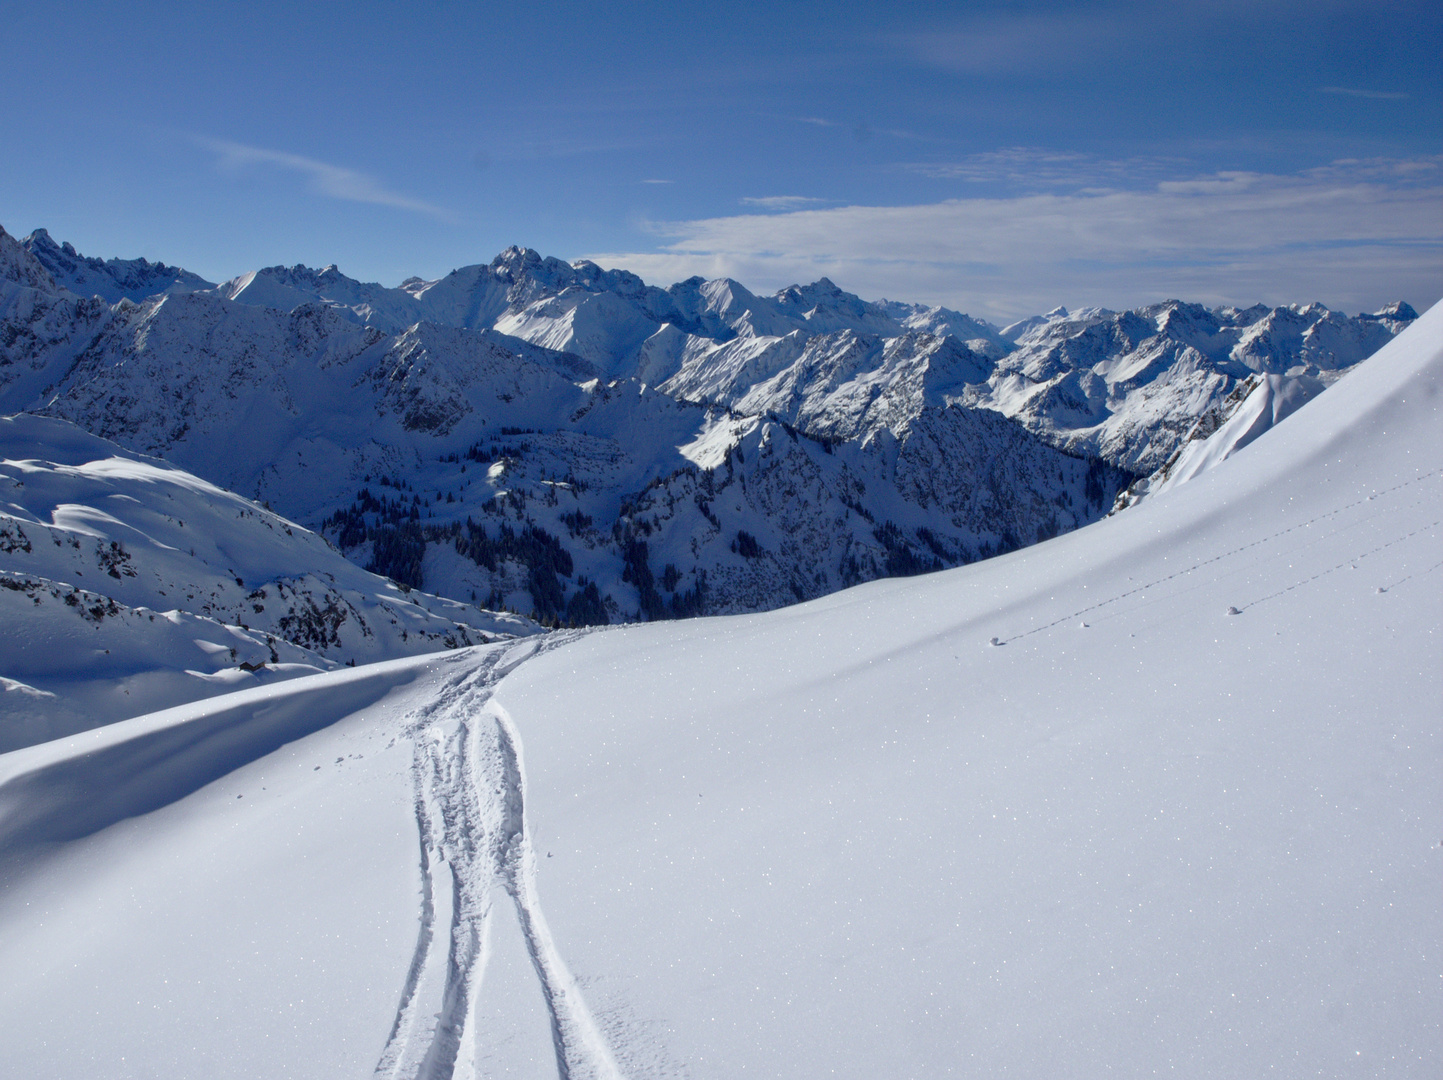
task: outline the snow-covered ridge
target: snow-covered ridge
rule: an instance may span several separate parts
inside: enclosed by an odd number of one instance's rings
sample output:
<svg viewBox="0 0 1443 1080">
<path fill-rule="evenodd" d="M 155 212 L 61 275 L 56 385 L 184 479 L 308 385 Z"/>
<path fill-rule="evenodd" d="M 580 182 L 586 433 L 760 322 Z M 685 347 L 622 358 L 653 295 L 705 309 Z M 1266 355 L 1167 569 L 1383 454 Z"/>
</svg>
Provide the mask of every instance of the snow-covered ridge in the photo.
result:
<svg viewBox="0 0 1443 1080">
<path fill-rule="evenodd" d="M 1229 396 L 1198 419 L 1179 447 L 1156 472 L 1135 482 L 1119 496 L 1114 508 L 1114 513 L 1185 483 L 1221 463 L 1322 392 L 1325 386 L 1321 380 L 1308 374 L 1285 375 L 1268 373 L 1253 375 L 1236 384 Z"/>
<path fill-rule="evenodd" d="M 1210 310 L 1176 300 L 1122 314 L 1095 308 L 1069 313 L 1064 307 L 1002 330 L 958 312 L 893 301 L 866 302 L 825 279 L 759 298 L 734 281 L 691 279 L 662 290 L 624 271 L 606 271 L 584 260 L 571 265 L 512 247 L 487 265 L 463 268 L 436 282 L 415 282 L 394 291 L 352 281 L 334 270 L 275 269 L 238 279 L 245 287 L 221 287 L 238 300 L 288 308 L 314 296 L 358 320 L 394 331 L 418 319 L 472 328 L 489 327 L 545 347 L 577 353 L 609 376 L 632 376 L 694 400 L 739 399 L 754 389 L 749 403 L 759 411 L 786 411 L 752 384 L 720 397 L 710 391 L 718 379 L 736 380 L 735 357 L 780 353 L 789 359 L 750 364 L 764 380 L 795 355 L 800 344 L 846 331 L 886 339 L 931 335 L 952 337 L 981 360 L 971 405 L 999 410 L 1055 444 L 1134 471 L 1149 472 L 1169 456 L 1192 420 L 1230 393 L 1234 382 L 1254 372 L 1341 371 L 1374 352 L 1417 316 L 1407 304 L 1396 303 L 1375 314 L 1348 317 L 1318 304 Z"/>
<path fill-rule="evenodd" d="M 719 380 L 737 383 L 736 356 L 753 358 L 743 369 L 769 379 L 809 341 L 847 331 L 883 339 L 925 335 L 953 337 L 983 363 L 968 404 L 1002 411 L 1053 444 L 1143 474 L 1162 466 L 1193 422 L 1228 395 L 1237 380 L 1255 372 L 1310 371 L 1328 379 L 1375 351 L 1417 316 L 1407 304 L 1397 302 L 1376 313 L 1348 317 L 1317 303 L 1275 308 L 1207 308 L 1174 300 L 1129 312 L 1060 308 L 1001 329 L 949 309 L 884 300 L 869 303 L 824 279 L 761 298 L 733 280 L 691 278 L 662 290 L 631 274 L 582 260 L 571 264 L 514 246 L 489 263 L 463 267 L 434 282 L 413 278 L 395 288 L 353 280 L 335 268 L 273 267 L 248 273 L 213 289 L 219 297 L 284 311 L 318 302 L 350 320 L 394 334 L 420 321 L 467 329 L 492 329 L 533 344 L 579 355 L 605 377 L 632 377 L 694 400 L 748 400 L 758 411 L 786 412 L 759 387 L 733 385 L 725 395 L 713 393 Z M 163 284 L 171 292 L 204 287 L 200 279 L 158 264 L 87 261 L 66 245 L 70 263 L 135 270 L 129 278 Z M 23 243 L 57 267 L 64 256 L 42 229 Z M 88 296 L 78 278 L 60 276 L 57 283 Z M 121 294 L 99 289 L 108 301 Z M 123 294 L 139 300 L 136 287 Z"/>
<path fill-rule="evenodd" d="M 1229 396 L 1238 382 L 1257 374 L 1306 375 L 1327 384 L 1387 343 L 1418 316 L 1407 304 L 1394 304 L 1375 314 L 1347 317 L 1316 303 L 1286 307 L 1212 310 L 1179 301 L 1169 301 L 1125 313 L 1095 309 L 1069 314 L 1064 308 L 1007 329 L 1017 347 L 999 362 L 981 404 L 1001 410 L 1056 445 L 1099 455 L 1134 472 L 1147 473 L 1159 468 L 1175 452 L 1195 421 Z"/>
<path fill-rule="evenodd" d="M 743 381 L 696 403 L 636 379 L 606 379 L 584 358 L 489 330 L 418 321 L 395 333 L 357 322 L 334 305 L 312 301 L 285 311 L 202 291 L 110 306 L 16 285 L 11 355 L 0 350 L 0 409 L 38 408 L 260 500 L 326 533 L 358 562 L 420 589 L 562 622 L 596 622 L 763 609 L 818 595 L 855 581 L 970 561 L 1076 527 L 1103 514 L 1128 476 L 1047 446 L 1005 418 L 962 404 L 968 382 L 985 377 L 989 361 L 952 338 L 911 332 L 892 339 L 849 329 L 780 339 L 801 343 L 799 362 L 749 400 Z M 516 278 L 601 280 L 595 268 L 567 268 L 514 252 L 498 269 Z M 735 335 L 722 349 L 753 344 L 776 375 L 775 340 Z M 642 289 L 637 279 L 611 277 L 622 291 Z"/>
<path fill-rule="evenodd" d="M 185 292 L 214 288 L 213 284 L 188 271 L 161 263 L 152 263 L 143 258 L 127 260 L 114 258 L 107 260 L 81 256 L 69 242 L 57 245 L 43 227 L 26 236 L 20 243 L 51 275 L 58 285 L 82 297 L 98 295 L 111 304 L 126 299 L 138 301 L 155 294 Z"/>
<path fill-rule="evenodd" d="M 0 747 L 7 748 L 270 678 L 474 644 L 495 636 L 535 633 L 534 623 L 400 588 L 349 563 L 314 532 L 169 464 L 137 455 L 57 419 L 23 415 L 0 419 L 0 608 L 0 673 L 9 681 L 0 701 Z"/>
</svg>

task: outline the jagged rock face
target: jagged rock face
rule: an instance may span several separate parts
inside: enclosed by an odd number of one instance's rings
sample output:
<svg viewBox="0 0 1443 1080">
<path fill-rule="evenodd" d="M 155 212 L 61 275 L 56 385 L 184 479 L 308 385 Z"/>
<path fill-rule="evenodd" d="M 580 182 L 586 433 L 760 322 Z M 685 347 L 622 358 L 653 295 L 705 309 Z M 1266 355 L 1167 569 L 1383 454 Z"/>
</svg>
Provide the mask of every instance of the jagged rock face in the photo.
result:
<svg viewBox="0 0 1443 1080">
<path fill-rule="evenodd" d="M 1028 544 L 1094 520 L 1122 478 L 1114 469 L 1055 453 L 996 414 L 949 406 L 916 416 L 900 439 L 885 431 L 871 439 L 832 443 L 811 439 L 784 422 L 714 418 L 717 424 L 740 423 L 738 439 L 725 441 L 721 458 L 703 458 L 710 467 L 681 469 L 660 477 L 624 502 L 611 533 L 629 562 L 627 582 L 641 614 L 687 613 L 691 604 L 711 614 L 763 610 L 863 581 L 958 565 Z M 651 586 L 669 579 L 674 583 L 664 589 Z"/>
<path fill-rule="evenodd" d="M 1218 310 L 1173 301 L 1132 312 L 1059 310 L 1004 331 L 947 309 L 861 300 L 825 280 L 759 298 L 734 281 L 690 279 L 664 290 L 585 261 L 567 264 L 520 247 L 432 282 L 411 279 L 395 290 L 353 281 L 335 268 L 273 267 L 218 286 L 111 303 L 66 293 L 30 251 L 0 232 L 0 410 L 40 409 L 167 460 L 324 529 L 355 561 L 412 586 L 566 622 L 764 609 L 873 577 L 965 562 L 1077 527 L 1101 515 L 1128 482 L 1169 458 L 1198 420 L 1257 369 L 1309 370 L 1325 383 L 1411 320 L 1406 305 L 1350 320 L 1322 308 Z M 320 601 L 306 633 L 324 640 L 327 608 Z"/>
<path fill-rule="evenodd" d="M 890 339 L 851 330 L 778 339 L 731 338 L 759 345 L 777 378 L 762 387 L 734 378 L 717 400 L 694 404 L 627 379 L 604 381 L 587 359 L 496 333 L 420 322 L 392 334 L 322 301 L 281 309 L 242 303 L 207 290 L 109 306 L 29 289 L 30 303 L 9 320 L 48 380 L 42 400 L 18 381 L 0 389 L 5 408 L 37 405 L 136 449 L 168 459 L 326 529 L 356 560 L 412 586 L 430 587 L 466 602 L 489 601 L 552 618 L 597 621 L 770 607 L 871 577 L 955 564 L 1025 543 L 1098 517 L 1127 478 L 1059 453 L 999 416 L 958 406 L 956 395 L 985 377 L 992 363 L 952 338 L 910 332 Z M 625 293 L 664 303 L 636 280 L 512 251 L 489 272 L 510 291 L 548 281 L 565 288 L 540 304 L 563 304 L 577 294 L 617 305 Z M 326 644 L 338 605 L 320 594 L 299 607 L 285 631 L 309 649 Z M 675 290 L 697 302 L 689 317 L 745 299 L 738 288 L 709 289 L 692 281 Z M 337 275 L 327 272 L 272 274 L 273 284 L 336 286 Z M 791 305 L 850 304 L 826 287 L 792 292 Z M 90 321 L 72 317 L 70 334 L 40 334 L 42 307 L 52 322 L 87 305 Z M 576 282 L 616 284 L 620 292 L 588 292 Z"/>
<path fill-rule="evenodd" d="M 1254 374 L 1238 382 L 1227 396 L 1199 417 L 1189 430 L 1177 449 L 1157 471 L 1136 481 L 1117 497 L 1113 513 L 1177 486 L 1225 460 L 1323 391 L 1326 387 L 1321 379 L 1305 372 L 1298 374 Z"/>
<path fill-rule="evenodd" d="M 5 288 L 5 283 L 0 281 L 0 392 L 7 401 L 29 402 L 41 399 L 47 389 L 57 384 L 77 356 L 112 319 L 112 310 L 100 297 L 82 299 L 68 294 L 23 287 Z"/>
<path fill-rule="evenodd" d="M 1194 418 L 1212 408 L 1247 374 L 1315 367 L 1325 380 L 1369 355 L 1417 316 L 1405 303 L 1349 319 L 1318 305 L 1216 310 L 1175 300 L 1130 312 L 1056 310 L 1001 330 L 957 312 L 892 301 L 866 302 L 824 279 L 759 298 L 735 281 L 692 278 L 662 290 L 623 270 L 605 270 L 585 260 L 570 264 L 513 246 L 486 265 L 463 267 L 436 281 L 413 279 L 394 289 L 349 279 L 336 268 L 276 267 L 248 274 L 216 288 L 215 294 L 247 304 L 284 310 L 320 303 L 345 319 L 396 334 L 418 323 L 500 331 L 541 347 L 580 355 L 604 379 L 633 378 L 689 399 L 787 412 L 764 401 L 776 388 L 763 385 L 800 359 L 805 348 L 826 351 L 841 332 L 886 339 L 928 334 L 956 339 L 975 357 L 996 366 L 966 397 L 970 406 L 998 409 L 1055 445 L 1075 453 L 1099 454 L 1120 467 L 1146 474 L 1168 458 Z M 35 251 L 63 252 L 41 230 Z M 443 416 L 416 414 L 416 423 L 445 423 Z M 201 279 L 176 271 L 188 289 Z M 72 254 L 70 261 L 118 268 Z M 872 355 L 879 368 L 886 362 L 878 349 Z"/>
<path fill-rule="evenodd" d="M 59 291 L 59 286 L 51 274 L 26 246 L 18 242 L 0 227 L 0 285 L 40 290 L 52 293 Z"/>
<path fill-rule="evenodd" d="M 268 461 L 271 450 L 267 443 L 306 422 L 294 392 L 296 379 L 329 369 L 343 370 L 384 340 L 383 336 L 315 308 L 299 308 L 280 317 L 201 294 L 155 298 L 141 305 L 118 307 L 66 370 L 47 411 L 146 454 L 168 455 L 193 432 L 225 439 L 236 463 Z"/>
</svg>

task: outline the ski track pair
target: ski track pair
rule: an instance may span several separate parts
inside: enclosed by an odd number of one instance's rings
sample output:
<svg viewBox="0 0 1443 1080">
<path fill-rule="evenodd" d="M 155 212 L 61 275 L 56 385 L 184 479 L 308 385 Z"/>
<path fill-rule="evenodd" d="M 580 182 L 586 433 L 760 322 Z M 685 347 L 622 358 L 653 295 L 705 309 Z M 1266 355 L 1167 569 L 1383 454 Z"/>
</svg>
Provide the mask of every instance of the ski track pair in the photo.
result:
<svg viewBox="0 0 1443 1080">
<path fill-rule="evenodd" d="M 486 1034 L 475 1029 L 474 1014 L 490 950 L 489 937 L 493 897 L 499 887 L 511 898 L 548 1011 L 558 1076 L 563 1080 L 620 1080 L 621 1072 L 551 936 L 539 904 L 535 880 L 535 857 L 524 818 L 525 776 L 519 740 L 510 716 L 491 698 L 498 683 L 522 663 L 575 640 L 582 632 L 571 632 L 495 649 L 481 667 L 451 681 L 434 702 L 418 712 L 406 731 L 415 743 L 413 774 L 422 884 L 421 926 L 394 1024 L 374 1074 L 387 1080 L 443 1080 L 474 1075 L 478 1044 Z M 426 1002 L 435 1000 L 440 967 L 436 927 L 449 910 L 449 940 L 438 1014 L 426 1013 Z"/>
</svg>

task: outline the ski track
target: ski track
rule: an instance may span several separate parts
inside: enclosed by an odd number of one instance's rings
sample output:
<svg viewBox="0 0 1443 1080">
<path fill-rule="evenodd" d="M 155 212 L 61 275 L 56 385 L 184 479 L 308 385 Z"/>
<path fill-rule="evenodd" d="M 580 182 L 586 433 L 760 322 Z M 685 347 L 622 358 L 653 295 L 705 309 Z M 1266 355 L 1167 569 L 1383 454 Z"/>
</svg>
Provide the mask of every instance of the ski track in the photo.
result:
<svg viewBox="0 0 1443 1080">
<path fill-rule="evenodd" d="M 993 645 L 1005 645 L 1057 627 L 1125 599 L 1142 593 L 1173 580 L 1187 576 L 1204 567 L 1230 558 L 1335 517 L 1355 508 L 1439 476 L 1443 469 L 1434 469 L 1388 488 L 1374 492 L 1346 504 L 1233 549 L 1229 550 L 1082 608 L 1054 620 L 1008 637 L 993 637 L 989 643 Z M 1238 613 L 1348 566 L 1439 525 L 1439 520 L 1346 560 L 1337 565 L 1268 595 L 1236 607 Z M 1431 567 L 1415 576 L 1421 576 L 1431 571 Z M 1379 592 L 1386 592 L 1389 587 L 1380 587 Z M 1401 580 L 1407 580 L 1415 575 L 1411 574 Z"/>
<path fill-rule="evenodd" d="M 548 930 L 536 891 L 536 863 L 525 821 L 525 776 L 520 740 L 511 718 L 491 699 L 497 684 L 520 664 L 576 640 L 585 630 L 521 642 L 492 652 L 477 669 L 452 679 L 405 729 L 414 744 L 413 774 L 422 884 L 420 929 L 393 1026 L 374 1073 L 386 1080 L 445 1080 L 474 1077 L 478 1033 L 472 1021 L 489 951 L 491 903 L 497 886 L 512 899 L 548 1012 L 559 1080 L 621 1080 L 622 1074 Z M 444 982 L 439 972 L 438 925 L 449 920 Z M 426 1016 L 425 1005 L 439 996 L 440 1012 Z"/>
</svg>

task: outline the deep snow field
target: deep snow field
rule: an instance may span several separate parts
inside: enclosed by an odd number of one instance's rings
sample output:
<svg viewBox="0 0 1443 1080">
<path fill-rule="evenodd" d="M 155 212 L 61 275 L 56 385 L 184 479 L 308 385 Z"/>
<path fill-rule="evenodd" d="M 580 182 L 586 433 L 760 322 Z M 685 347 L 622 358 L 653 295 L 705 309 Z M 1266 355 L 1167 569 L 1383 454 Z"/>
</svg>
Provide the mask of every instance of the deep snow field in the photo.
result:
<svg viewBox="0 0 1443 1080">
<path fill-rule="evenodd" d="M 7 1077 L 857 1077 L 1435 1077 L 1443 1073 L 1443 397 L 1443 306 L 1435 306 L 1390 345 L 1228 459 L 1107 520 L 1010 555 L 925 577 L 879 581 L 778 612 L 552 635 L 333 671 L 199 701 L 0 756 L 0 1075 Z"/>
</svg>

